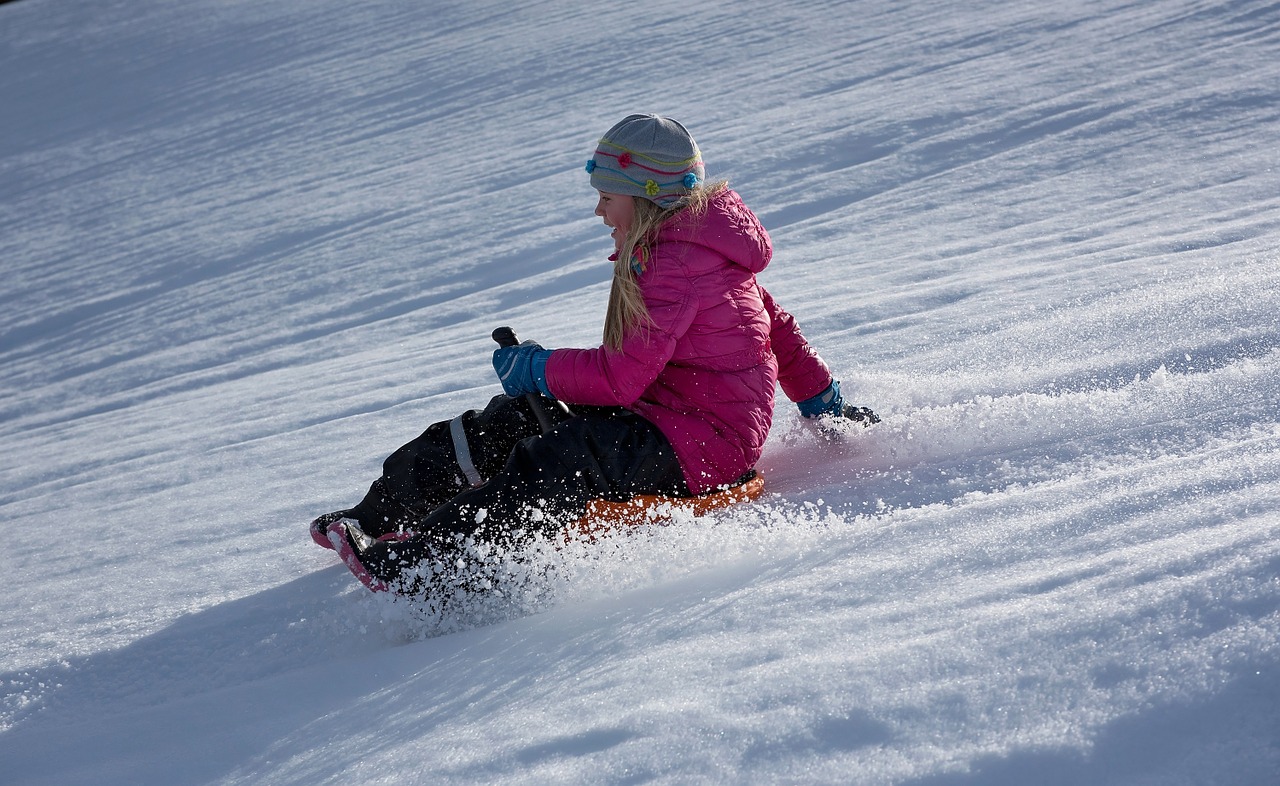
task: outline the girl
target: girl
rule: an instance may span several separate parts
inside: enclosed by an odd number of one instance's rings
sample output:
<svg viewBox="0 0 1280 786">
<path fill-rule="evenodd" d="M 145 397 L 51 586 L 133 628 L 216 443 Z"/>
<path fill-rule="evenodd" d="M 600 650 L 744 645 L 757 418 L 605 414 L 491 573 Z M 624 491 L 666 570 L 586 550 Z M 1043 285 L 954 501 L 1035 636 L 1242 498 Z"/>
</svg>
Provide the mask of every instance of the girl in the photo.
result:
<svg viewBox="0 0 1280 786">
<path fill-rule="evenodd" d="M 803 338 L 793 318 L 779 307 L 754 278 L 771 261 L 771 240 L 753 213 L 724 182 L 706 183 L 700 150 L 685 127 L 668 117 L 630 115 L 605 132 L 586 168 L 599 195 L 595 212 L 612 231 L 614 271 L 601 348 L 549 350 L 531 342 L 496 349 L 492 361 L 506 395 L 493 399 L 486 408 L 434 426 L 386 459 L 383 475 L 355 508 L 321 516 L 311 526 L 315 541 L 335 548 L 355 575 L 372 589 L 418 594 L 445 580 L 442 567 L 457 564 L 469 542 L 516 548 L 531 534 L 554 536 L 565 523 L 579 519 L 592 498 L 626 499 L 635 494 L 697 495 L 750 478 L 769 431 L 777 382 L 805 417 L 839 416 L 871 424 L 877 420 L 869 409 L 846 407 L 828 367 Z M 554 427 L 543 433 L 527 400 L 529 394 L 573 407 L 553 410 Z"/>
</svg>

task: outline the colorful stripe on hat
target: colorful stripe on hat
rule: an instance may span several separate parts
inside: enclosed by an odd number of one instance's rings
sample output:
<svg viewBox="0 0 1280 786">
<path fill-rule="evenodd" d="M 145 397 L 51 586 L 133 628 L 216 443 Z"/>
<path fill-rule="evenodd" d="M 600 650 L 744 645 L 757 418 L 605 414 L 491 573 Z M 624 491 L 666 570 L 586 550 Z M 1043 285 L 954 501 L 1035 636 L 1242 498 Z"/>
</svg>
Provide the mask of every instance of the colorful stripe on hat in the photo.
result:
<svg viewBox="0 0 1280 786">
<path fill-rule="evenodd" d="M 702 161 L 700 152 L 696 150 L 691 157 L 673 161 L 662 160 L 602 138 L 593 158 L 587 162 L 586 171 L 592 175 L 592 184 L 614 192 L 645 197 L 664 207 L 670 206 L 698 185 L 701 180 Z"/>
</svg>

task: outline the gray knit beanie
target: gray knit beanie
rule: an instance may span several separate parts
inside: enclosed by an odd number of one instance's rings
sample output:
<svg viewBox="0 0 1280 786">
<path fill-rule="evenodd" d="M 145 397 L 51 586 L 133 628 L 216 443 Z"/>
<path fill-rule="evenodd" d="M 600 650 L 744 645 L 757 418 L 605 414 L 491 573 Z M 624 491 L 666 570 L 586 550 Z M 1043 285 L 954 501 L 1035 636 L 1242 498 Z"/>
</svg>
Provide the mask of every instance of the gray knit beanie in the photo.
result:
<svg viewBox="0 0 1280 786">
<path fill-rule="evenodd" d="M 685 127 L 673 119 L 650 114 L 632 114 L 610 128 L 600 140 L 593 157 L 586 165 L 592 187 L 604 192 L 644 197 L 663 207 L 668 207 L 704 181 L 704 169 L 699 148 Z"/>
</svg>

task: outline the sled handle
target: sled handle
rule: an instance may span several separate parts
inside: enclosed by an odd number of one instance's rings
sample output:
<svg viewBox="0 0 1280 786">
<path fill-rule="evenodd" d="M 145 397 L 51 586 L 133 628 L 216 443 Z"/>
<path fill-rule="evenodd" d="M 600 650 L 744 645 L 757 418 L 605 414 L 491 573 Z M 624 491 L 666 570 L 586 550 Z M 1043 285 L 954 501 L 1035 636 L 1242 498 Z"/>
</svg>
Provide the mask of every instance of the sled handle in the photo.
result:
<svg viewBox="0 0 1280 786">
<path fill-rule="evenodd" d="M 494 329 L 492 333 L 493 340 L 501 347 L 517 346 L 520 343 L 513 329 L 508 326 L 501 326 Z"/>
<path fill-rule="evenodd" d="M 554 426 L 546 407 L 546 402 L 538 393 L 527 393 L 524 398 L 533 411 L 535 417 L 543 433 L 549 432 Z M 512 328 L 508 326 L 501 326 L 493 330 L 492 335 L 493 340 L 501 347 L 517 346 L 520 342 Z M 551 404 L 564 414 L 570 414 L 568 408 L 561 402 L 555 401 Z"/>
</svg>

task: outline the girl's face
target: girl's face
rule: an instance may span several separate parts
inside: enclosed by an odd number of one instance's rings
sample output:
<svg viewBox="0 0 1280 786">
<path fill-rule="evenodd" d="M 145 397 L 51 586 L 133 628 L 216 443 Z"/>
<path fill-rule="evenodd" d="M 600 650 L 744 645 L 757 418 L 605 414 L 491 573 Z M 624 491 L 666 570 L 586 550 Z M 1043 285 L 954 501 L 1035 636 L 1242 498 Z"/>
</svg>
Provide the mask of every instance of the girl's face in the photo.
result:
<svg viewBox="0 0 1280 786">
<path fill-rule="evenodd" d="M 631 227 L 634 215 L 634 202 L 632 196 L 616 194 L 600 191 L 598 203 L 595 210 L 596 215 L 602 217 L 604 225 L 612 228 L 611 236 L 615 243 L 615 250 L 618 250 Z"/>
</svg>

